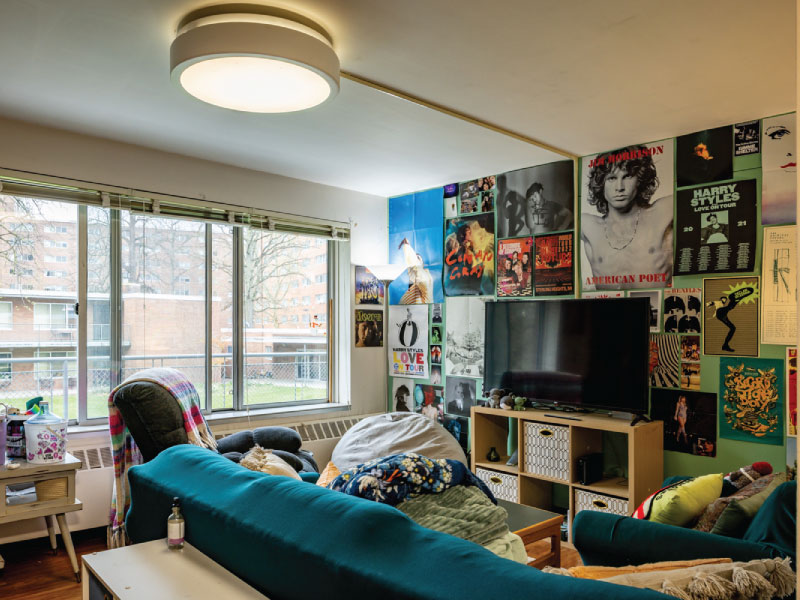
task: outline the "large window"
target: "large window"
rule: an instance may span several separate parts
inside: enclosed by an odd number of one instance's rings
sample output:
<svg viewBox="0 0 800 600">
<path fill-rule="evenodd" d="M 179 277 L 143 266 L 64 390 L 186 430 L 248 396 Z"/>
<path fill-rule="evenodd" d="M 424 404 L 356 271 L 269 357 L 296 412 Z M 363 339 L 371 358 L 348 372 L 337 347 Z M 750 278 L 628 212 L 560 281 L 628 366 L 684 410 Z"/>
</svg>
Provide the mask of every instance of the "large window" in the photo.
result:
<svg viewBox="0 0 800 600">
<path fill-rule="evenodd" d="M 256 223 L 237 226 L 156 215 L 127 206 L 92 206 L 0 194 L 0 400 L 21 407 L 36 395 L 48 398 L 56 412 L 81 423 L 107 418 L 107 395 L 121 380 L 148 367 L 173 367 L 184 373 L 195 386 L 205 409 L 223 411 L 330 400 L 328 315 L 332 305 L 328 282 L 337 254 L 337 244 L 324 238 L 271 230 Z"/>
</svg>

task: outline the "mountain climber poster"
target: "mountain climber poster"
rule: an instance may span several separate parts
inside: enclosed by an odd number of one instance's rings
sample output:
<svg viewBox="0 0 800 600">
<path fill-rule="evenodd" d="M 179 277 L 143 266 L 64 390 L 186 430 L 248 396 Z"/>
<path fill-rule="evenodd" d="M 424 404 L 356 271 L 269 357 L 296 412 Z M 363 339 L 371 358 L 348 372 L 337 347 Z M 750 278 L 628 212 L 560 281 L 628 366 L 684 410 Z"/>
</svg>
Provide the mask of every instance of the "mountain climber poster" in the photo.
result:
<svg viewBox="0 0 800 600">
<path fill-rule="evenodd" d="M 395 376 L 428 379 L 428 306 L 389 306 L 388 340 L 388 354 L 390 375 Z"/>
<path fill-rule="evenodd" d="M 677 187 L 683 187 L 731 179 L 733 175 L 733 127 L 729 125 L 721 127 L 688 134 L 677 138 L 676 152 Z"/>
<path fill-rule="evenodd" d="M 581 286 L 583 291 L 670 287 L 672 281 L 673 259 L 673 144 L 671 139 L 653 143 L 630 146 L 583 158 L 581 181 Z"/>
<path fill-rule="evenodd" d="M 664 421 L 664 449 L 700 456 L 715 457 L 717 442 L 717 394 L 707 393 L 652 389 L 651 394 L 651 418 Z"/>
<path fill-rule="evenodd" d="M 384 284 L 377 279 L 366 267 L 360 266 L 355 266 L 355 305 L 383 305 L 384 301 L 384 292 L 385 294 Z"/>
<path fill-rule="evenodd" d="M 702 288 L 674 288 L 665 292 L 664 305 L 664 333 L 700 333 L 701 329 L 702 307 Z"/>
<path fill-rule="evenodd" d="M 529 237 L 498 240 L 497 281 L 497 297 L 533 297 L 532 273 L 533 257 L 533 238 Z"/>
<path fill-rule="evenodd" d="M 465 375 L 473 377 L 483 377 L 484 353 L 485 309 L 484 300 L 477 298 L 448 298 L 446 302 L 446 330 L 445 375 Z"/>
<path fill-rule="evenodd" d="M 730 439 L 776 445 L 783 445 L 783 396 L 784 382 L 783 361 L 779 359 L 763 359 L 729 358 L 720 358 L 720 400 L 721 408 L 719 422 L 720 437 Z"/>
<path fill-rule="evenodd" d="M 763 228 L 762 269 L 762 303 L 761 344 L 792 345 L 796 343 L 797 323 L 797 281 L 796 226 L 782 226 Z"/>
<path fill-rule="evenodd" d="M 757 180 L 752 179 L 678 190 L 676 233 L 675 275 L 751 272 L 755 269 L 755 262 L 758 224 L 757 217 Z"/>
<path fill-rule="evenodd" d="M 355 347 L 359 348 L 366 347 L 383 347 L 383 311 L 379 310 L 371 310 L 355 309 Z"/>
<path fill-rule="evenodd" d="M 654 387 L 668 387 L 677 388 L 680 384 L 680 336 L 668 334 L 651 334 L 650 339 L 649 374 L 649 386 Z"/>
<path fill-rule="evenodd" d="M 394 377 L 392 380 L 392 402 L 390 408 L 390 412 L 414 412 L 414 401 L 412 396 L 414 389 L 414 384 L 413 380 Z"/>
<path fill-rule="evenodd" d="M 497 227 L 498 237 L 515 237 L 548 233 L 572 229 L 574 225 L 574 162 L 569 160 L 530 167 L 505 173 L 497 177 Z"/>
<path fill-rule="evenodd" d="M 650 307 L 649 328 L 651 333 L 657 333 L 660 331 L 661 321 L 661 304 L 662 290 L 650 290 L 646 291 L 632 291 L 628 292 L 628 297 L 644 297 L 648 299 Z"/>
<path fill-rule="evenodd" d="M 495 268 L 494 243 L 494 213 L 487 213 L 446 220 L 446 231 L 444 243 L 444 262 L 443 283 L 444 291 L 447 296 L 482 295 L 494 295 Z"/>
<path fill-rule="evenodd" d="M 729 278 L 709 278 L 703 280 L 703 353 L 707 355 L 738 356 L 759 356 L 759 303 L 760 293 L 758 277 L 731 277 Z"/>
<path fill-rule="evenodd" d="M 793 436 L 797 436 L 797 347 L 786 349 L 786 362 L 787 416 L 787 435 Z"/>
<path fill-rule="evenodd" d="M 745 122 L 739 123 L 734 126 L 735 157 L 759 153 L 761 136 L 760 131 L 760 120 L 752 120 Z"/>
<path fill-rule="evenodd" d="M 441 224 L 444 217 L 443 188 L 426 191 L 389 199 L 389 263 L 403 265 L 407 268 L 389 285 L 389 304 L 425 304 L 444 301 L 441 283 L 443 237 Z"/>
<path fill-rule="evenodd" d="M 788 114 L 764 119 L 762 123 L 762 204 L 761 221 L 763 225 L 796 223 L 796 200 L 797 194 L 795 144 L 796 113 Z"/>
<path fill-rule="evenodd" d="M 574 290 L 573 261 L 573 232 L 540 236 L 535 237 L 534 282 L 535 296 L 552 296 L 573 294 Z"/>
</svg>

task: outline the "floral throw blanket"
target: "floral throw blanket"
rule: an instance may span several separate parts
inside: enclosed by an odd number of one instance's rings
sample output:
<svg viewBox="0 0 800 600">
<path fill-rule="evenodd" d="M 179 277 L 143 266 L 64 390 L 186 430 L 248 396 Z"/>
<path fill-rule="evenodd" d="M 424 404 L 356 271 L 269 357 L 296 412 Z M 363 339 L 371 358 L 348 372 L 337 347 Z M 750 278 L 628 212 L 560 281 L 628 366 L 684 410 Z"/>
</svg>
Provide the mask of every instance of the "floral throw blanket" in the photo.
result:
<svg viewBox="0 0 800 600">
<path fill-rule="evenodd" d="M 441 493 L 450 488 L 459 485 L 476 486 L 487 495 L 492 502 L 496 504 L 494 496 L 482 481 L 473 475 L 461 462 L 449 459 L 432 459 L 413 453 L 408 453 L 382 457 L 357 466 L 340 474 L 327 486 L 332 490 L 395 506 L 408 499 L 424 494 Z"/>
</svg>

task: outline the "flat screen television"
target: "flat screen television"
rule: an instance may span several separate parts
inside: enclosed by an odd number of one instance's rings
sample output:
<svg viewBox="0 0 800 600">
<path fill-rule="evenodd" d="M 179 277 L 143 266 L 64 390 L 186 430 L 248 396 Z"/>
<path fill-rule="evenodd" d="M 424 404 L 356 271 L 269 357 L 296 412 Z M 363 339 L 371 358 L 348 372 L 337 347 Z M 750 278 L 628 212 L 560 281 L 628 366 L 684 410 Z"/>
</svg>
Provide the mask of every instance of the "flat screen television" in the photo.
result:
<svg viewBox="0 0 800 600">
<path fill-rule="evenodd" d="M 485 315 L 484 389 L 505 388 L 518 395 L 541 403 L 579 408 L 612 410 L 643 414 L 648 412 L 648 380 L 650 307 L 648 298 L 616 298 L 612 299 L 577 299 L 487 302 Z"/>
</svg>

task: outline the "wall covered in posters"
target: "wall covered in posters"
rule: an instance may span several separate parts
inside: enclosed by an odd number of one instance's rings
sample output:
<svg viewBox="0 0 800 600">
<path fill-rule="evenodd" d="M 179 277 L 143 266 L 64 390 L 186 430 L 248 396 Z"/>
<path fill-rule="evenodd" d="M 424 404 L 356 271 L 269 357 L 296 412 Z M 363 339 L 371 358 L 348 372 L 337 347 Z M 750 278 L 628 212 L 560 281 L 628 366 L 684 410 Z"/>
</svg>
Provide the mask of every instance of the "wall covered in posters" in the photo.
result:
<svg viewBox="0 0 800 600">
<path fill-rule="evenodd" d="M 786 394 L 789 349 L 779 337 L 781 319 L 797 319 L 786 298 L 796 294 L 793 249 L 783 244 L 782 226 L 795 223 L 794 114 L 726 125 L 656 141 L 631 140 L 631 144 L 571 161 L 561 161 L 451 184 L 435 190 L 443 209 L 440 220 L 443 310 L 439 313 L 445 339 L 430 345 L 430 364 L 441 364 L 446 422 L 464 415 L 446 410 L 452 393 L 475 402 L 486 396 L 482 386 L 482 328 L 477 326 L 469 300 L 483 302 L 507 297 L 522 301 L 563 294 L 567 297 L 604 298 L 643 295 L 651 300 L 651 340 L 650 351 L 651 413 L 669 425 L 665 439 L 665 475 L 695 475 L 732 470 L 756 460 L 767 460 L 781 471 L 786 460 L 785 431 L 795 423 L 796 400 Z M 762 437 L 723 430 L 726 421 L 723 367 L 730 361 L 777 360 L 780 425 Z M 475 246 L 492 235 L 491 269 L 480 272 L 481 260 L 489 257 L 489 245 Z M 449 252 L 451 273 L 473 274 L 453 285 L 447 274 Z M 392 209 L 396 199 L 390 199 L 390 217 L 409 210 Z M 577 197 L 572 193 L 577 163 Z"/>
</svg>

